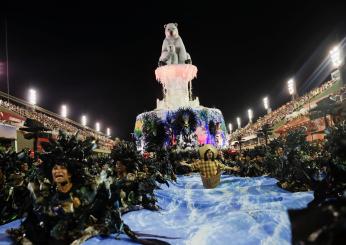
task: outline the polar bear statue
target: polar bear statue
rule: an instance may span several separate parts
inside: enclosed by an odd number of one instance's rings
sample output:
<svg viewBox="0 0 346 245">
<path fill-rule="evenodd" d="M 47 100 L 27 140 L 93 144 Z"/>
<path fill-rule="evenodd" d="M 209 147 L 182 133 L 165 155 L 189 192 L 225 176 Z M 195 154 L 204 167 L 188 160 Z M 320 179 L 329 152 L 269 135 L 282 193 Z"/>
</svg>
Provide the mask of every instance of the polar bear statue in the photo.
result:
<svg viewBox="0 0 346 245">
<path fill-rule="evenodd" d="M 165 62 L 167 64 L 178 64 L 178 55 L 176 51 L 176 47 L 172 44 L 170 44 L 167 49 L 168 49 L 166 58 L 161 61 Z"/>
<path fill-rule="evenodd" d="M 161 55 L 159 59 L 159 66 L 161 66 L 169 64 L 191 64 L 191 58 L 189 54 L 187 53 L 183 42 L 180 36 L 179 37 L 178 28 L 177 30 L 178 24 L 176 23 L 170 23 L 165 25 L 164 24 L 166 38 L 164 39 L 162 47 Z"/>
</svg>

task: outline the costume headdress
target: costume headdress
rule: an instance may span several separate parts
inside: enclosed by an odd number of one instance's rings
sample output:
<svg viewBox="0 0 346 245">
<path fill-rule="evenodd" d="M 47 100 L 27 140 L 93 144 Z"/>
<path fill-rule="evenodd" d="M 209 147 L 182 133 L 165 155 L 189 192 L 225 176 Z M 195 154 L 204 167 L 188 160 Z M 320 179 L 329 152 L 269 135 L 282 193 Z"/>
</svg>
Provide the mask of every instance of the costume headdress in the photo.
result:
<svg viewBox="0 0 346 245">
<path fill-rule="evenodd" d="M 211 150 L 214 154 L 214 157 L 216 157 L 218 153 L 218 151 L 213 145 L 209 144 L 206 144 L 200 147 L 199 148 L 199 153 L 201 158 L 204 159 L 204 156 L 207 150 Z"/>
</svg>

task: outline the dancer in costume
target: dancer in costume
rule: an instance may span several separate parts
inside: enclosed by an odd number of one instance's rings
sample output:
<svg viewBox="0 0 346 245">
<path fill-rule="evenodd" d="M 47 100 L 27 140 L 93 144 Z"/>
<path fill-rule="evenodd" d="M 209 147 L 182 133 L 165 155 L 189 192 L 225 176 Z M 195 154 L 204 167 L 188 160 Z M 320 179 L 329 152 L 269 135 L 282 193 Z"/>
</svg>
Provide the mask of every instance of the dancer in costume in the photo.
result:
<svg viewBox="0 0 346 245">
<path fill-rule="evenodd" d="M 95 165 L 91 158 L 91 154 L 95 144 L 93 140 L 79 141 L 76 136 L 72 136 L 60 135 L 58 141 L 51 140 L 47 145 L 43 145 L 45 152 L 41 157 L 43 161 L 31 178 L 28 187 L 31 193 L 32 199 L 32 206 L 27 211 L 27 215 L 19 229 L 11 229 L 7 231 L 16 244 L 81 244 L 88 239 L 94 236 L 101 235 L 109 235 L 112 233 L 124 233 L 136 242 L 144 244 L 168 244 L 167 242 L 159 240 L 155 238 L 142 239 L 138 236 L 142 235 L 134 232 L 122 221 L 120 210 L 114 207 L 113 198 L 109 196 L 110 191 L 106 187 L 104 182 L 99 183 L 96 177 L 88 174 L 86 170 L 89 164 Z M 148 237 L 159 237 L 154 235 L 144 234 Z"/>
<path fill-rule="evenodd" d="M 221 172 L 222 170 L 229 171 L 239 171 L 239 167 L 230 167 L 223 164 L 215 159 L 218 152 L 216 148 L 213 145 L 207 144 L 199 148 L 200 159 L 191 164 L 183 162 L 179 163 L 184 166 L 188 166 L 192 171 L 199 171 L 202 179 L 203 185 L 206 188 L 215 188 L 219 184 L 220 180 Z"/>
</svg>

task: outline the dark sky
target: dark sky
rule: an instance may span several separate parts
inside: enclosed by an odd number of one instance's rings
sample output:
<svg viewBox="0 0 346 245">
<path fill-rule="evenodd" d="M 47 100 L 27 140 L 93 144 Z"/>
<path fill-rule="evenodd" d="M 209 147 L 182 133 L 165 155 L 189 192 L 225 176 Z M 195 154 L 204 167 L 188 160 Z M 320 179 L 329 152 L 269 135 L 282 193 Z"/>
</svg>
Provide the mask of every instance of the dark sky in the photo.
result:
<svg viewBox="0 0 346 245">
<path fill-rule="evenodd" d="M 170 22 L 178 22 L 179 31 L 187 50 L 191 54 L 193 62 L 198 68 L 198 78 L 193 81 L 193 94 L 198 96 L 202 105 L 221 109 L 226 121 L 235 123 L 235 119 L 239 114 L 245 122 L 246 111 L 249 107 L 253 108 L 256 117 L 263 115 L 262 99 L 265 95 L 269 96 L 273 108 L 289 100 L 285 83 L 291 76 L 296 78 L 300 94 L 316 86 L 322 81 L 304 83 L 328 54 L 330 48 L 344 37 L 346 30 L 346 3 L 327 1 L 323 4 L 316 1 L 299 1 L 304 3 L 288 1 L 244 1 L 243 5 L 228 2 L 229 6 L 217 1 L 160 1 L 165 4 L 129 1 L 122 2 L 112 1 L 114 5 L 104 5 L 95 0 L 93 4 L 77 3 L 71 5 L 55 4 L 47 5 L 26 3 L 25 7 L 15 0 L 10 6 L 3 3 L 0 9 L 1 22 L 0 35 L 0 60 L 5 61 L 5 52 L 4 21 L 7 16 L 10 75 L 10 94 L 26 99 L 28 87 L 34 87 L 39 93 L 38 105 L 58 113 L 62 103 L 68 104 L 70 109 L 70 118 L 79 121 L 82 113 L 87 113 L 92 128 L 96 120 L 100 121 L 103 127 L 112 127 L 113 135 L 128 139 L 134 127 L 136 114 L 154 109 L 156 105 L 156 98 L 162 98 L 161 86 L 155 80 L 154 72 L 160 54 L 164 33 L 163 25 Z M 6 92 L 6 84 L 3 76 L 0 83 L 0 89 Z"/>
</svg>

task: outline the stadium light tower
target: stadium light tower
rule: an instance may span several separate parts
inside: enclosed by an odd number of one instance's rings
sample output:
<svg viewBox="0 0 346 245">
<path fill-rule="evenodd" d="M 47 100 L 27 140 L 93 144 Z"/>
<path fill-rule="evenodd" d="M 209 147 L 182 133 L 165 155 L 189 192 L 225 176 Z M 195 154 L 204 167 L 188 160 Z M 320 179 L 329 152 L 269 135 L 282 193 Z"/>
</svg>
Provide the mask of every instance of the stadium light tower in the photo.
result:
<svg viewBox="0 0 346 245">
<path fill-rule="evenodd" d="M 82 115 L 81 120 L 82 125 L 85 127 L 86 127 L 87 123 L 87 119 L 86 115 Z"/>
<path fill-rule="evenodd" d="M 29 94 L 28 99 L 30 104 L 34 106 L 36 105 L 37 101 L 37 97 L 36 90 L 32 89 L 29 89 Z"/>
<path fill-rule="evenodd" d="M 336 80 L 340 80 L 342 85 L 343 83 L 344 85 L 343 77 L 344 73 L 343 64 L 343 55 L 340 47 L 339 46 L 335 46 L 330 52 L 330 58 L 332 62 L 334 68 L 336 68 L 337 69 L 333 71 L 331 75 L 333 80 L 338 81 Z"/>
<path fill-rule="evenodd" d="M 253 112 L 252 109 L 248 109 L 248 113 L 249 123 L 252 123 L 253 116 Z"/>
<path fill-rule="evenodd" d="M 339 68 L 342 64 L 342 58 L 341 58 L 342 56 L 340 48 L 337 46 L 335 46 L 330 52 L 330 57 L 334 66 L 334 67 Z"/>
<path fill-rule="evenodd" d="M 67 106 L 66 105 L 62 105 L 61 108 L 61 115 L 63 118 L 67 118 L 68 113 Z"/>
<path fill-rule="evenodd" d="M 238 128 L 241 128 L 241 121 L 240 117 L 237 117 L 236 121 L 237 119 L 237 124 Z"/>
<path fill-rule="evenodd" d="M 111 136 L 111 132 L 110 128 L 107 128 L 106 131 L 106 133 L 108 137 Z"/>
<path fill-rule="evenodd" d="M 268 97 L 264 97 L 263 99 L 263 103 L 265 110 L 266 108 L 267 113 L 270 113 L 271 111 L 271 109 L 269 103 L 269 98 Z"/>
<path fill-rule="evenodd" d="M 228 124 L 229 130 L 229 132 L 232 133 L 233 127 L 232 123 L 230 123 Z"/>
<path fill-rule="evenodd" d="M 294 79 L 290 79 L 290 81 L 289 79 L 287 83 L 288 87 L 288 91 L 291 96 L 292 96 L 292 100 L 294 100 L 296 95 L 296 87 Z"/>
<path fill-rule="evenodd" d="M 100 123 L 98 122 L 96 122 L 95 127 L 96 131 L 99 132 L 100 132 Z"/>
</svg>

